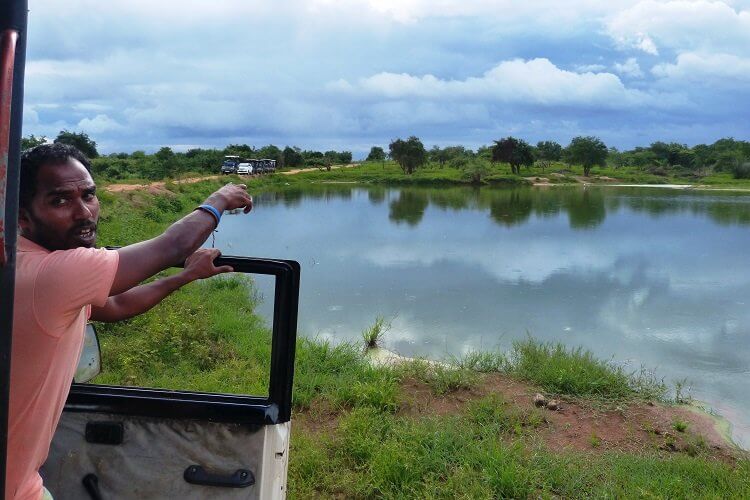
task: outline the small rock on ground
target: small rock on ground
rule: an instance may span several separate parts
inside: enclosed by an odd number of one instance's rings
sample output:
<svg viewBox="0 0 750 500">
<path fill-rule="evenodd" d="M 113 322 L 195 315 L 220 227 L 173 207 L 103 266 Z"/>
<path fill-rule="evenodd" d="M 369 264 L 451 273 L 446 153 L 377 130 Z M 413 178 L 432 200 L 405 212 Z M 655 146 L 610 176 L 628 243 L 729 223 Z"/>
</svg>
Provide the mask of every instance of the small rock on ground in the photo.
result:
<svg viewBox="0 0 750 500">
<path fill-rule="evenodd" d="M 533 402 L 536 407 L 542 407 L 547 405 L 547 401 L 545 397 L 540 393 L 538 393 L 533 397 Z"/>
</svg>

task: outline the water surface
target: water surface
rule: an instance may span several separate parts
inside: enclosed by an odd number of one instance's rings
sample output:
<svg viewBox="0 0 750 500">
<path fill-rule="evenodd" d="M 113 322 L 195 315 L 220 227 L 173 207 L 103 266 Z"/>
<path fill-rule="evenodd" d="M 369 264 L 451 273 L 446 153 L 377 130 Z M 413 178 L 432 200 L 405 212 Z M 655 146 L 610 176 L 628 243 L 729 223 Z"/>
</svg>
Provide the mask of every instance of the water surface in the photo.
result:
<svg viewBox="0 0 750 500">
<path fill-rule="evenodd" d="M 750 377 L 750 195 L 644 188 L 597 187 L 498 189 L 394 189 L 320 185 L 308 190 L 255 196 L 256 208 L 251 216 L 225 217 L 215 243 L 227 254 L 296 259 L 303 266 L 299 334 L 341 341 L 360 339 L 360 333 L 381 314 L 392 321 L 385 345 L 403 355 L 439 358 L 478 349 L 504 348 L 527 335 L 589 349 L 599 356 L 627 364 L 633 370 L 645 365 L 667 381 L 688 378 L 695 397 L 708 403 L 733 422 L 736 440 L 750 447 L 750 401 L 746 396 Z M 258 281 L 266 297 L 272 297 L 268 279 Z M 270 317 L 270 303 L 260 311 Z"/>
</svg>

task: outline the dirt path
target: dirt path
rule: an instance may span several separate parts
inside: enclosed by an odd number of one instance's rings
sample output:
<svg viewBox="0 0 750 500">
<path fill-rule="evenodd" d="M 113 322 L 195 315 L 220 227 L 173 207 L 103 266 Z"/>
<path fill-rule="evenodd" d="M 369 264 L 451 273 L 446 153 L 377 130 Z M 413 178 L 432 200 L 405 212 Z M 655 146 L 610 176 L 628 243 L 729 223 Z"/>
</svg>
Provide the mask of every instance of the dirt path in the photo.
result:
<svg viewBox="0 0 750 500">
<path fill-rule="evenodd" d="M 114 193 L 119 192 L 126 192 L 136 190 L 160 191 L 165 189 L 166 181 L 158 181 L 144 184 L 123 184 L 121 183 L 111 184 L 105 187 L 105 191 Z M 221 175 L 205 176 L 180 179 L 173 182 L 176 184 L 188 184 L 198 182 L 205 180 L 221 178 Z M 307 172 L 317 171 L 321 169 L 314 167 L 310 168 L 295 169 L 287 171 L 278 172 L 283 175 L 292 175 Z M 347 164 L 349 165 L 332 166 L 331 169 L 350 168 L 357 166 L 356 164 Z M 253 177 L 251 176 L 242 176 L 245 177 Z"/>
<path fill-rule="evenodd" d="M 164 180 L 145 184 L 111 184 L 105 187 L 105 191 L 110 192 L 123 192 L 146 189 L 153 190 L 163 190 L 166 184 Z M 176 184 L 189 184 L 211 179 L 215 179 L 221 177 L 218 175 L 214 175 L 210 176 L 205 176 L 181 179 L 173 182 Z"/>
<path fill-rule="evenodd" d="M 292 175 L 300 173 L 317 171 L 322 170 L 316 167 L 312 167 L 310 168 L 295 169 L 287 171 L 281 172 L 279 174 L 286 175 Z M 351 168 L 357 166 L 357 164 L 350 164 L 346 165 L 331 166 L 331 170 L 342 168 Z M 326 171 L 323 168 L 322 171 Z"/>
</svg>

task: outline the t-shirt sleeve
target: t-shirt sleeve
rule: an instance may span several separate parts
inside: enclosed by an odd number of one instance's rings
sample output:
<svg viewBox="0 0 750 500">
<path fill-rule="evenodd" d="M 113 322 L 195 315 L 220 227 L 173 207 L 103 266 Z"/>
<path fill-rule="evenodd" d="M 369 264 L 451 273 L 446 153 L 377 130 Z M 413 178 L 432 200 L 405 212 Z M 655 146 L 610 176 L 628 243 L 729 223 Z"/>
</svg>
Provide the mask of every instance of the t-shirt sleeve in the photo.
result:
<svg viewBox="0 0 750 500">
<path fill-rule="evenodd" d="M 40 325 L 53 334 L 71 323 L 80 314 L 83 307 L 88 305 L 103 306 L 110 294 L 119 261 L 119 255 L 115 250 L 84 248 L 52 252 L 45 259 L 38 272 L 34 287 L 34 311 Z"/>
</svg>

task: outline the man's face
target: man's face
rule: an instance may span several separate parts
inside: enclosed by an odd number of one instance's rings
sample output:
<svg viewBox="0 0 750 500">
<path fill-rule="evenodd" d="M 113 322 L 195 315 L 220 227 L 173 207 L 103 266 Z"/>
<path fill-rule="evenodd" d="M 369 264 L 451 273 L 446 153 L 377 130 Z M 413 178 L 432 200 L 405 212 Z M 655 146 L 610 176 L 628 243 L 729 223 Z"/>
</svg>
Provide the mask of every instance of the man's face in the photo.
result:
<svg viewBox="0 0 750 500">
<path fill-rule="evenodd" d="M 93 247 L 96 242 L 96 231 L 99 214 L 99 201 L 95 193 L 96 187 L 92 178 L 84 166 L 77 160 L 69 158 L 65 163 L 41 166 L 38 173 L 35 193 L 28 207 L 20 209 L 19 223 L 22 235 L 49 250 L 61 250 L 82 247 Z"/>
</svg>

